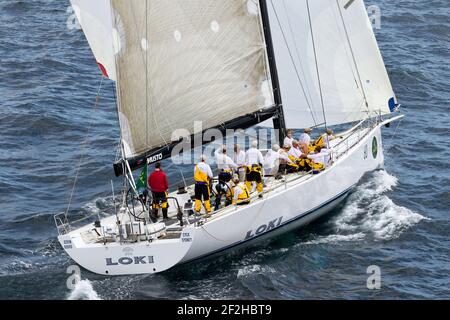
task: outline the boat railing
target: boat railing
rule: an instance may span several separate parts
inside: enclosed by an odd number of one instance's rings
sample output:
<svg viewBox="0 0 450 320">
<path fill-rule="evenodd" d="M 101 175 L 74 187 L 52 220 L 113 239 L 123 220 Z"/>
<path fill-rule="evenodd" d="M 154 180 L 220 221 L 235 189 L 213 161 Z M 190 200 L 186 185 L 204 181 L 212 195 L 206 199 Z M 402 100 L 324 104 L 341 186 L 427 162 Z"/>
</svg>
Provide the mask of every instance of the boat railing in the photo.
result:
<svg viewBox="0 0 450 320">
<path fill-rule="evenodd" d="M 345 138 L 340 141 L 337 145 L 332 147 L 334 154 L 333 153 L 334 160 L 338 160 L 349 153 L 349 151 L 361 142 L 365 138 L 370 134 L 371 129 L 375 128 L 379 123 L 380 119 L 376 118 L 375 120 L 371 119 L 367 119 L 360 122 L 355 126 L 349 130 L 345 132 L 338 135 L 339 136 L 345 136 Z"/>
<path fill-rule="evenodd" d="M 84 225 L 87 221 L 91 222 L 95 222 L 97 220 L 101 220 L 100 215 L 104 215 L 104 218 L 112 214 L 105 212 L 107 211 L 101 211 L 103 212 L 98 212 L 87 215 L 82 217 L 78 219 L 70 220 L 68 215 L 66 213 L 54 214 L 54 221 L 59 235 L 64 235 L 69 233 Z"/>
<path fill-rule="evenodd" d="M 63 235 L 67 234 L 71 232 L 71 228 L 70 223 L 66 214 L 65 213 L 61 213 L 59 214 L 55 214 L 54 217 L 54 221 L 59 235 Z"/>
</svg>

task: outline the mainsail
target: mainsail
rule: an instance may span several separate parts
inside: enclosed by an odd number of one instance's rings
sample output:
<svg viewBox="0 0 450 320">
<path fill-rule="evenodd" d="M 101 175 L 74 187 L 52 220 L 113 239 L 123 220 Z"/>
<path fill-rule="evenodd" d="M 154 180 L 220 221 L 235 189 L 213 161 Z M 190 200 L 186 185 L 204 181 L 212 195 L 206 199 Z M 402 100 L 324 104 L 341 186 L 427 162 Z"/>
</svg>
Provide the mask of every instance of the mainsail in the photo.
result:
<svg viewBox="0 0 450 320">
<path fill-rule="evenodd" d="M 283 107 L 288 127 L 299 128 L 325 124 L 336 125 L 360 120 L 380 114 L 389 114 L 396 105 L 396 99 L 381 55 L 372 28 L 363 0 L 268 0 L 273 40 L 283 100 Z"/>
<path fill-rule="evenodd" d="M 266 49 L 259 8 L 253 1 L 242 0 L 222 1 L 200 0 L 112 0 L 114 27 L 119 33 L 114 47 L 119 49 L 116 56 L 119 114 L 126 159 L 134 158 L 154 149 L 170 145 L 173 139 L 173 133 L 183 128 L 194 135 L 194 122 L 201 122 L 204 129 L 211 128 L 248 114 L 274 105 L 267 62 Z"/>
</svg>

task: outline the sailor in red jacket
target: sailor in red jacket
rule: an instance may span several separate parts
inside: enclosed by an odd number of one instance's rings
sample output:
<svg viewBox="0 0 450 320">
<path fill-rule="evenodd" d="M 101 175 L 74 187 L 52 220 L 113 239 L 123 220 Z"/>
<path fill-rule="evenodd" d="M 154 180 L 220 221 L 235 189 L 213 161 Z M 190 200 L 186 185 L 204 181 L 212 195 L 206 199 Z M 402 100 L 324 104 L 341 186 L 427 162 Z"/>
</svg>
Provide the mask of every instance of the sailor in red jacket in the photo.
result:
<svg viewBox="0 0 450 320">
<path fill-rule="evenodd" d="M 160 163 L 155 163 L 155 171 L 149 176 L 148 181 L 148 185 L 152 193 L 153 201 L 152 210 L 153 208 L 152 216 L 153 220 L 156 220 L 158 216 L 158 212 L 161 207 L 164 219 L 168 219 L 168 200 L 167 202 L 168 193 L 167 192 L 169 187 L 167 178 L 166 174 L 162 171 Z"/>
</svg>

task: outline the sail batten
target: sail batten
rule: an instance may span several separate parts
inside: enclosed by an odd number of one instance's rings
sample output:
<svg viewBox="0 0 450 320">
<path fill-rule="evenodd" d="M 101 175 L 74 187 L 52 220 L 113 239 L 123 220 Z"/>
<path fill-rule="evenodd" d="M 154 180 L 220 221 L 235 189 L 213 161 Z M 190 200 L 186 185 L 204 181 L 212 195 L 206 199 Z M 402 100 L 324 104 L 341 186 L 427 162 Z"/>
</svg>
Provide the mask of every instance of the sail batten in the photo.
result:
<svg viewBox="0 0 450 320">
<path fill-rule="evenodd" d="M 119 107 L 126 158 L 136 157 L 152 149 L 170 145 L 173 131 L 184 129 L 194 133 L 194 123 L 201 121 L 204 128 L 211 128 L 226 122 L 274 105 L 272 91 L 266 89 L 270 79 L 267 63 L 266 49 L 259 11 L 249 11 L 247 0 L 220 1 L 202 0 L 132 0 L 111 0 L 113 13 L 114 27 L 119 33 L 116 39 L 119 43 L 116 58 Z"/>
</svg>

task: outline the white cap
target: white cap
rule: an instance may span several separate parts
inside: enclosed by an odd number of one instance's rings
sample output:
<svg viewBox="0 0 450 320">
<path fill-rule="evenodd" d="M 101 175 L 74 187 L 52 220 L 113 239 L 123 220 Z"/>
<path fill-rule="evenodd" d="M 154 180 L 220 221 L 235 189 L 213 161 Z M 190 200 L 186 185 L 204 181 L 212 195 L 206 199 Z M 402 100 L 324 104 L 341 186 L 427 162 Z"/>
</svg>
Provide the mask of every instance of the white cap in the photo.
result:
<svg viewBox="0 0 450 320">
<path fill-rule="evenodd" d="M 255 140 L 254 140 L 251 145 L 253 149 L 254 148 L 257 148 L 258 146 L 258 142 Z"/>
<path fill-rule="evenodd" d="M 276 152 L 278 152 L 280 150 L 280 146 L 276 144 L 272 146 L 272 150 Z"/>
</svg>

